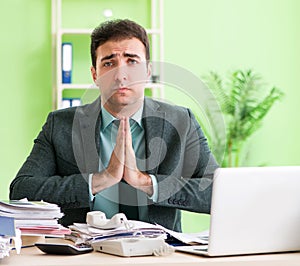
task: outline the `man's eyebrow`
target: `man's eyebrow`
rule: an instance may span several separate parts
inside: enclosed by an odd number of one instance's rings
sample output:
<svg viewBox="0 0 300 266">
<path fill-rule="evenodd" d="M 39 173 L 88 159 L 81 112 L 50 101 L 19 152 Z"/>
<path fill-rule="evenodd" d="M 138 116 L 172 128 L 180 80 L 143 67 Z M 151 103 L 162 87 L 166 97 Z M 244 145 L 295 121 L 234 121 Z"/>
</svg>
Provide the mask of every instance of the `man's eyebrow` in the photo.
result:
<svg viewBox="0 0 300 266">
<path fill-rule="evenodd" d="M 136 54 L 128 53 L 124 53 L 125 58 L 126 57 L 135 58 L 139 58 L 140 60 L 140 56 Z"/>
<path fill-rule="evenodd" d="M 118 54 L 114 53 L 103 57 L 101 60 L 101 62 L 107 60 L 109 60 L 116 57 L 117 55 Z M 125 51 L 124 56 L 124 57 L 135 58 L 141 59 L 140 58 L 140 56 L 136 54 L 130 53 L 126 53 Z"/>
<path fill-rule="evenodd" d="M 101 61 L 109 60 L 117 56 L 117 54 L 112 54 L 105 56 L 102 58 L 101 57 Z"/>
</svg>

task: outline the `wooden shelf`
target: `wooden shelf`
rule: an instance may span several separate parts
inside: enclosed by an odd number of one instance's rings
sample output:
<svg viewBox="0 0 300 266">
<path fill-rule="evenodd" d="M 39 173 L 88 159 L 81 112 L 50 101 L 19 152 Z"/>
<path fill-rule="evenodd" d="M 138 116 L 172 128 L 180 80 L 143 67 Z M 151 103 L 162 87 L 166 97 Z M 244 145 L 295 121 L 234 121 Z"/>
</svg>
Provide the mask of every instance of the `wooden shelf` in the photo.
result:
<svg viewBox="0 0 300 266">
<path fill-rule="evenodd" d="M 75 84 L 69 83 L 71 84 L 61 84 L 60 87 L 62 90 L 65 89 L 98 89 L 98 87 L 94 84 L 77 84 L 73 83 Z"/>
<path fill-rule="evenodd" d="M 76 84 L 71 83 L 69 84 L 62 84 L 59 86 L 61 90 L 68 89 L 98 89 L 98 87 L 94 84 Z M 144 86 L 147 88 L 156 89 L 161 89 L 163 85 L 162 85 L 158 83 L 148 83 Z"/>
<path fill-rule="evenodd" d="M 62 54 L 61 50 L 63 39 L 66 40 L 68 35 L 90 35 L 94 29 L 88 28 L 62 28 L 62 0 L 51 0 L 52 6 L 52 42 L 53 56 L 52 60 L 53 62 L 52 66 L 53 72 L 53 109 L 58 109 L 62 108 L 62 101 L 63 91 L 69 89 L 99 89 L 93 84 L 62 84 L 62 68 L 61 64 L 62 58 Z M 163 49 L 164 45 L 163 40 L 163 0 L 149 0 L 151 3 L 151 7 L 149 11 L 151 15 L 151 23 L 150 28 L 146 29 L 147 33 L 151 36 L 151 60 L 156 61 L 163 62 L 164 58 L 164 53 Z M 147 89 L 151 89 L 153 97 L 160 98 L 164 98 L 164 90 L 163 85 L 156 83 L 149 83 L 146 87 Z M 158 74 L 161 78 L 163 75 L 162 70 Z M 133 4 L 134 0 L 125 0 Z M 83 5 L 87 2 L 82 0 L 81 0 Z M 77 53 L 74 49 L 72 53 Z"/>
</svg>

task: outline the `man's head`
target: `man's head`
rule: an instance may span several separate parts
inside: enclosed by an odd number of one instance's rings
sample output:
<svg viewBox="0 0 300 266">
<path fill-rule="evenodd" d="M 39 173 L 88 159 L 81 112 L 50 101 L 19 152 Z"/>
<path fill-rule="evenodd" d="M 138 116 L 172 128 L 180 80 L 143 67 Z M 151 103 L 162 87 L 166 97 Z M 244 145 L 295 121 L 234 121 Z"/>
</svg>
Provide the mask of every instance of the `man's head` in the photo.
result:
<svg viewBox="0 0 300 266">
<path fill-rule="evenodd" d="M 96 27 L 92 33 L 91 38 L 91 43 L 90 50 L 92 62 L 93 67 L 96 68 L 96 61 L 97 57 L 96 52 L 97 48 L 103 44 L 108 41 L 118 41 L 126 39 L 136 38 L 142 42 L 145 48 L 145 56 L 147 61 L 149 61 L 150 57 L 149 40 L 146 32 L 144 28 L 138 24 L 130 20 L 126 19 L 123 20 L 119 19 L 117 20 L 113 20 L 105 22 Z"/>
<path fill-rule="evenodd" d="M 137 111 L 141 106 L 144 98 L 144 89 L 151 75 L 151 67 L 149 61 L 149 43 L 147 34 L 144 28 L 132 21 L 128 20 L 114 20 L 103 23 L 93 31 L 91 38 L 91 52 L 92 60 L 91 73 L 94 81 L 100 89 L 101 99 L 102 103 L 109 112 L 115 116 L 126 115 L 131 115 Z"/>
</svg>

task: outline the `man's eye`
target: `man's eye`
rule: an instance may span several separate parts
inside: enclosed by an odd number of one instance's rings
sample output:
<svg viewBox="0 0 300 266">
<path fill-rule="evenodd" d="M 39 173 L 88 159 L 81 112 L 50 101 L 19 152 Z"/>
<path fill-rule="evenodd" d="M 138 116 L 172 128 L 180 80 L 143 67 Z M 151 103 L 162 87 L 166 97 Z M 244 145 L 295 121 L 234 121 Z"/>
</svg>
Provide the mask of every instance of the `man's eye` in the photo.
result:
<svg viewBox="0 0 300 266">
<path fill-rule="evenodd" d="M 103 65 L 105 67 L 109 67 L 113 66 L 113 63 L 111 62 L 104 62 Z"/>
<path fill-rule="evenodd" d="M 138 61 L 134 59 L 130 59 L 128 60 L 129 64 L 137 64 L 138 62 Z"/>
</svg>

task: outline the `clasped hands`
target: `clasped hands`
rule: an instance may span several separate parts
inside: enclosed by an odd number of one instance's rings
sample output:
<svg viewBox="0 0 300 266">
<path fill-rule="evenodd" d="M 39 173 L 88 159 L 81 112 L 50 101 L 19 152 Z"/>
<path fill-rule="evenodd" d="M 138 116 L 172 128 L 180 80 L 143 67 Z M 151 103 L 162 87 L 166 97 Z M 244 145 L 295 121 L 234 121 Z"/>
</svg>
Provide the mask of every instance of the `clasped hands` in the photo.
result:
<svg viewBox="0 0 300 266">
<path fill-rule="evenodd" d="M 92 193 L 95 194 L 101 191 L 118 183 L 123 179 L 130 185 L 137 189 L 142 190 L 150 196 L 153 194 L 153 190 L 151 177 L 146 173 L 141 172 L 137 167 L 135 153 L 132 146 L 132 139 L 129 121 L 129 117 L 123 117 L 121 118 L 116 140 L 116 144 L 113 151 L 108 165 L 106 169 L 99 173 L 93 174 L 92 185 Z"/>
</svg>

